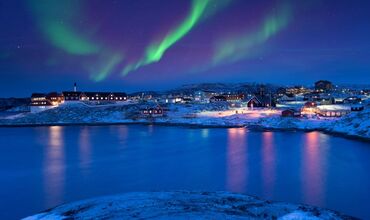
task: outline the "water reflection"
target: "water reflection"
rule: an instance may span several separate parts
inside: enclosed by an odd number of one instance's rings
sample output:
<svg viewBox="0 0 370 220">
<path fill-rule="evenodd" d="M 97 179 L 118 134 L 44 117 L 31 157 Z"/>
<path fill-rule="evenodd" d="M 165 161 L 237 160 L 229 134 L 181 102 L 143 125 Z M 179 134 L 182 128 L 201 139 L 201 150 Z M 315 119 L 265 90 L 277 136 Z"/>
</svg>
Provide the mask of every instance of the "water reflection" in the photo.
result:
<svg viewBox="0 0 370 220">
<path fill-rule="evenodd" d="M 90 131 L 88 127 L 85 127 L 80 130 L 79 141 L 79 151 L 80 163 L 80 167 L 82 171 L 82 173 L 86 174 L 86 173 L 89 169 L 89 168 L 91 161 L 91 148 L 90 135 Z"/>
<path fill-rule="evenodd" d="M 323 155 L 324 151 L 320 151 L 320 148 L 325 147 L 319 143 L 320 137 L 320 132 L 309 132 L 305 137 L 304 145 L 303 149 L 302 172 L 302 182 L 303 200 L 305 203 L 319 205 L 321 206 L 324 205 L 324 190 L 325 174 L 324 159 L 325 155 Z"/>
<path fill-rule="evenodd" d="M 151 123 L 150 125 L 147 125 L 148 129 L 149 136 L 150 135 L 153 133 L 154 127 Z"/>
<path fill-rule="evenodd" d="M 272 132 L 264 132 L 262 138 L 263 136 L 262 155 L 262 174 L 263 188 L 264 196 L 267 198 L 272 198 L 273 196 L 274 184 L 276 180 L 276 172 L 275 168 L 276 164 L 275 157 L 276 157 L 275 153 L 273 135 L 275 134 Z"/>
<path fill-rule="evenodd" d="M 48 146 L 44 149 L 46 149 L 46 153 L 44 167 L 44 182 L 45 190 L 46 202 L 47 206 L 59 204 L 63 201 L 63 193 L 65 178 L 65 167 L 64 165 L 65 161 L 64 150 L 63 127 L 57 126 L 52 126 L 48 128 Z"/>
<path fill-rule="evenodd" d="M 227 157 L 227 190 L 235 192 L 244 192 L 246 187 L 247 171 L 247 150 L 246 135 L 247 133 L 245 129 L 239 128 L 232 128 L 228 130 L 228 134 Z"/>
<path fill-rule="evenodd" d="M 202 138 L 206 139 L 207 137 L 208 139 L 209 133 L 209 129 L 202 129 L 201 134 Z"/>
<path fill-rule="evenodd" d="M 115 127 L 115 131 L 118 132 L 118 137 L 120 144 L 125 144 L 127 142 L 128 132 L 128 127 L 123 125 L 121 126 Z M 152 133 L 153 129 L 154 128 L 147 128 L 152 130 L 151 131 Z"/>
</svg>

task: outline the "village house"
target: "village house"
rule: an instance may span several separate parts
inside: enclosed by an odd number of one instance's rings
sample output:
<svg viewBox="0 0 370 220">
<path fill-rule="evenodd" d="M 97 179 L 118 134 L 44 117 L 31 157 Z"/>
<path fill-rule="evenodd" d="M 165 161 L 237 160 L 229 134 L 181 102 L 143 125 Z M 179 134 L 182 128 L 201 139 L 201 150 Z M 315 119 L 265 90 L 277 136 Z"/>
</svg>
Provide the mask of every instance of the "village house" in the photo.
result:
<svg viewBox="0 0 370 220">
<path fill-rule="evenodd" d="M 286 94 L 297 95 L 302 95 L 312 92 L 311 90 L 305 87 L 301 86 L 293 86 L 295 87 L 290 87 L 286 88 Z"/>
<path fill-rule="evenodd" d="M 189 97 L 184 97 L 183 96 L 182 101 L 181 103 L 186 104 L 192 103 L 193 102 L 193 98 Z"/>
<path fill-rule="evenodd" d="M 254 95 L 250 95 L 252 96 L 246 96 L 248 97 L 244 100 L 247 106 L 247 107 L 251 108 L 256 107 L 263 107 L 263 105 L 261 101 Z"/>
<path fill-rule="evenodd" d="M 63 97 L 66 102 L 86 101 L 103 102 L 114 102 L 127 101 L 127 94 L 122 92 L 89 92 L 69 91 L 66 91 L 62 92 Z"/>
<path fill-rule="evenodd" d="M 278 97 L 282 97 L 282 96 L 286 95 L 286 88 L 284 87 L 279 87 L 276 91 L 275 95 Z"/>
<path fill-rule="evenodd" d="M 306 101 L 314 101 L 314 102 L 319 100 L 320 98 L 320 93 L 316 92 L 312 92 L 312 93 L 305 94 L 303 100 Z"/>
<path fill-rule="evenodd" d="M 51 93 L 46 94 L 40 93 L 33 93 L 31 96 L 31 105 L 30 107 L 31 113 L 35 113 L 53 108 L 59 106 L 59 104 L 63 103 L 64 101 L 64 99 L 62 95 L 55 92 L 53 92 Z"/>
<path fill-rule="evenodd" d="M 64 98 L 62 94 L 55 92 L 50 92 L 52 93 L 48 93 L 46 96 L 46 99 L 50 101 L 52 105 L 58 105 L 64 102 Z"/>
<path fill-rule="evenodd" d="M 203 91 L 195 91 L 193 97 L 194 95 L 194 101 L 196 102 L 203 103 L 207 103 L 209 102 L 209 98 L 207 97 L 205 92 Z"/>
<path fill-rule="evenodd" d="M 319 115 L 325 117 L 341 117 L 348 114 L 349 113 L 351 112 L 348 110 L 343 109 L 339 109 L 337 110 L 320 110 L 316 113 Z"/>
<path fill-rule="evenodd" d="M 346 104 L 361 104 L 362 100 L 360 97 L 355 96 L 352 96 L 348 97 L 344 99 L 343 98 L 343 103 Z"/>
<path fill-rule="evenodd" d="M 262 86 L 260 86 L 257 93 L 253 96 L 249 96 L 247 99 L 247 106 L 250 107 L 268 107 L 268 108 L 272 107 L 276 107 L 276 102 L 272 96 L 272 94 L 270 93 L 266 93 L 266 88 L 263 84 Z"/>
<path fill-rule="evenodd" d="M 340 117 L 346 115 L 351 112 L 351 110 L 350 106 L 346 105 L 318 105 L 317 108 L 316 113 L 321 116 L 324 117 Z"/>
<path fill-rule="evenodd" d="M 312 101 L 308 101 L 310 102 L 306 102 L 302 108 L 301 111 L 302 114 L 316 114 L 317 110 L 317 103 Z"/>
<path fill-rule="evenodd" d="M 183 97 L 178 97 L 180 96 L 175 97 L 171 95 L 172 96 L 170 96 L 165 99 L 165 103 L 169 103 L 176 104 L 183 103 Z"/>
<path fill-rule="evenodd" d="M 164 114 L 164 110 L 161 106 L 157 105 L 156 107 L 148 107 L 141 110 L 141 115 L 144 117 L 162 117 Z"/>
<path fill-rule="evenodd" d="M 278 100 L 280 102 L 291 102 L 296 101 L 296 98 L 294 94 L 284 94 L 284 95 L 279 97 Z"/>
<path fill-rule="evenodd" d="M 227 98 L 225 96 L 221 95 L 216 95 L 218 96 L 213 96 L 210 98 L 210 102 L 212 103 L 223 102 L 227 102 Z"/>
<path fill-rule="evenodd" d="M 299 110 L 291 109 L 285 109 L 287 110 L 283 110 L 282 113 L 282 117 L 299 117 L 301 116 L 301 112 Z"/>
<path fill-rule="evenodd" d="M 84 92 L 82 97 L 84 98 L 82 100 L 92 101 L 99 102 L 116 102 L 125 101 L 127 100 L 127 96 L 126 93 L 118 92 Z"/>
<path fill-rule="evenodd" d="M 62 94 L 64 98 L 65 102 L 73 102 L 83 100 L 85 96 L 84 95 L 82 92 L 74 91 L 63 91 Z"/>
<path fill-rule="evenodd" d="M 93 101 L 97 102 L 108 101 L 109 99 L 109 94 L 111 93 L 103 92 L 84 92 L 84 100 L 89 101 Z"/>
<path fill-rule="evenodd" d="M 225 97 L 227 102 L 240 102 L 245 99 L 243 98 L 245 97 L 244 94 L 233 94 L 229 93 L 227 94 L 222 94 L 224 95 L 221 95 Z"/>
<path fill-rule="evenodd" d="M 322 105 L 330 105 L 335 103 L 335 99 L 329 96 L 320 96 L 319 100 L 316 100 Z"/>
</svg>

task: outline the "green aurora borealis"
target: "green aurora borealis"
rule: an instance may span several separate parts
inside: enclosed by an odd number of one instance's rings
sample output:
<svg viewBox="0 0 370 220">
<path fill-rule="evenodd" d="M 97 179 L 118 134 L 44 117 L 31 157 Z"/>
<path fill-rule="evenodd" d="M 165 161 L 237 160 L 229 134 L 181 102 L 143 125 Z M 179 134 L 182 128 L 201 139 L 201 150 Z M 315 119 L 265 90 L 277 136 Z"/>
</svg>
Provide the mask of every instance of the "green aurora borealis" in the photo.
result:
<svg viewBox="0 0 370 220">
<path fill-rule="evenodd" d="M 57 49 L 59 49 L 72 56 L 94 56 L 95 61 L 92 67 L 85 68 L 89 73 L 92 80 L 98 82 L 103 80 L 121 68 L 121 75 L 125 76 L 136 71 L 137 69 L 160 61 L 168 50 L 188 34 L 200 23 L 204 20 L 209 19 L 220 11 L 227 10 L 228 5 L 233 3 L 229 0 L 223 0 L 215 4 L 215 0 L 192 0 L 191 5 L 187 14 L 178 24 L 168 30 L 160 40 L 154 40 L 145 47 L 142 57 L 135 61 L 131 62 L 124 62 L 125 52 L 125 48 L 113 49 L 104 42 L 94 39 L 96 32 L 92 28 L 84 32 L 79 31 L 78 25 L 74 25 L 76 20 L 83 18 L 82 10 L 83 4 L 77 1 L 67 0 L 62 2 L 55 0 L 30 0 L 29 4 L 34 14 L 39 27 L 46 40 Z M 206 63 L 211 63 L 211 66 L 221 65 L 226 62 L 233 62 L 245 58 L 255 50 L 258 50 L 257 46 L 272 37 L 288 25 L 291 15 L 290 8 L 285 3 L 284 7 L 279 6 L 278 10 L 266 16 L 265 20 L 252 32 L 249 30 L 244 30 L 231 38 L 221 38 L 216 40 L 213 44 L 213 55 Z"/>
<path fill-rule="evenodd" d="M 370 2 L 365 0 L 350 2 L 346 0 L 316 0 L 310 1 L 276 0 L 256 1 L 248 0 L 70 0 L 3 0 L 0 4 L 0 72 L 3 76 L 0 86 L 9 89 L 21 79 L 28 79 L 22 83 L 22 90 L 26 90 L 30 84 L 35 87 L 41 83 L 52 90 L 60 85 L 64 88 L 76 81 L 89 87 L 101 89 L 115 85 L 117 89 L 138 87 L 158 89 L 190 83 L 211 82 L 280 82 L 301 81 L 306 83 L 320 79 L 337 80 L 343 82 L 362 82 L 369 81 L 369 38 Z"/>
</svg>

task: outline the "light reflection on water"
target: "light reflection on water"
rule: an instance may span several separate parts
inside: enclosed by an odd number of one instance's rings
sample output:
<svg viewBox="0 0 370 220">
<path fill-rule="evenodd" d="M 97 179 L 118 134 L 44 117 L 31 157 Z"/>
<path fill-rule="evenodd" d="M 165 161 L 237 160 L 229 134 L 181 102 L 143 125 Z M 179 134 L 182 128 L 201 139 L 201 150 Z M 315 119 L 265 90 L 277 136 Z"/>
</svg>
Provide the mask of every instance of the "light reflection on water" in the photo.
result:
<svg viewBox="0 0 370 220">
<path fill-rule="evenodd" d="M 91 143 L 90 132 L 88 128 L 87 127 L 80 129 L 79 140 L 79 150 L 80 164 L 81 172 L 86 175 L 89 170 L 91 161 Z"/>
<path fill-rule="evenodd" d="M 368 143 L 331 136 L 317 132 L 255 132 L 241 128 L 219 129 L 194 129 L 178 127 L 152 126 L 80 126 L 62 127 L 58 126 L 31 128 L 0 128 L 0 197 L 8 202 L 0 207 L 0 219 L 11 219 L 18 218 L 53 207 L 62 203 L 98 196 L 134 191 L 171 190 L 204 190 L 208 191 L 223 190 L 246 193 L 273 200 L 311 204 L 337 210 L 366 219 L 370 219 L 370 213 L 366 205 L 370 203 L 370 149 Z M 21 188 L 23 193 L 18 193 Z M 28 201 L 40 201 L 34 203 Z"/>
<path fill-rule="evenodd" d="M 310 204 L 317 204 L 321 206 L 325 206 L 325 185 L 326 173 L 325 158 L 326 156 L 322 148 L 326 147 L 326 145 L 320 143 L 320 140 L 325 139 L 326 136 L 322 135 L 317 132 L 308 132 L 303 143 L 302 160 L 302 169 L 303 169 L 301 173 L 302 177 L 302 182 L 303 202 Z"/>
<path fill-rule="evenodd" d="M 262 148 L 262 163 L 263 195 L 267 198 L 272 198 L 273 196 L 274 187 L 276 171 L 276 158 L 274 142 L 273 138 L 275 133 L 271 132 L 263 132 L 262 137 L 263 137 Z"/>
<path fill-rule="evenodd" d="M 245 129 L 239 128 L 228 128 L 227 161 L 227 190 L 235 192 L 244 192 L 246 185 L 247 173 L 248 175 L 247 168 L 247 149 L 248 147 L 246 143 L 246 137 L 247 133 Z"/>
<path fill-rule="evenodd" d="M 64 191 L 65 175 L 65 155 L 64 148 L 63 127 L 59 126 L 52 126 L 48 128 L 48 144 L 46 148 L 45 147 L 46 153 L 44 164 L 44 186 L 46 200 L 46 204 L 59 204 L 63 202 Z"/>
</svg>

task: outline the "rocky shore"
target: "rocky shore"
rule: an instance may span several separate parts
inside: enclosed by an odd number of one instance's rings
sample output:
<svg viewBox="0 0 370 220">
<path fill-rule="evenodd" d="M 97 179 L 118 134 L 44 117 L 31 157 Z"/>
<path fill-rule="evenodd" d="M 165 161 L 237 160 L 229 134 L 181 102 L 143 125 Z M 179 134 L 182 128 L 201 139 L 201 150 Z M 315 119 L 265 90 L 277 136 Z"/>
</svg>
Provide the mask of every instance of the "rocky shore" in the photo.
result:
<svg viewBox="0 0 370 220">
<path fill-rule="evenodd" d="M 256 197 L 240 194 L 225 192 L 198 192 L 177 191 L 173 192 L 149 192 L 129 193 L 120 195 L 91 199 L 62 205 L 38 214 L 25 218 L 25 220 L 60 219 L 279 219 L 283 220 L 298 219 L 306 219 L 310 220 L 325 219 L 331 220 L 352 219 L 356 218 L 339 213 L 339 212 L 306 205 L 295 204 L 262 200 Z"/>
</svg>

